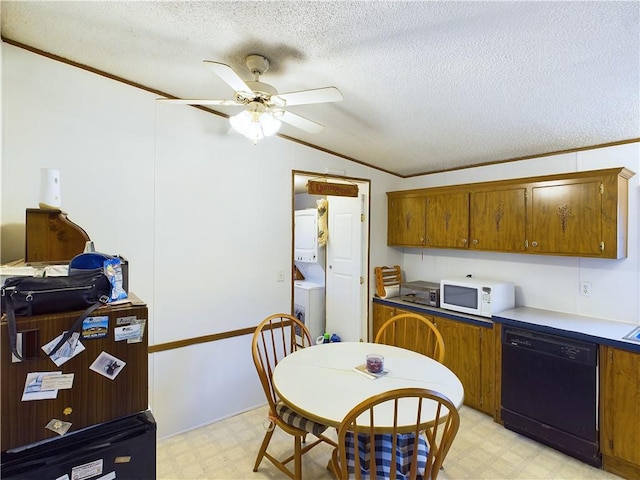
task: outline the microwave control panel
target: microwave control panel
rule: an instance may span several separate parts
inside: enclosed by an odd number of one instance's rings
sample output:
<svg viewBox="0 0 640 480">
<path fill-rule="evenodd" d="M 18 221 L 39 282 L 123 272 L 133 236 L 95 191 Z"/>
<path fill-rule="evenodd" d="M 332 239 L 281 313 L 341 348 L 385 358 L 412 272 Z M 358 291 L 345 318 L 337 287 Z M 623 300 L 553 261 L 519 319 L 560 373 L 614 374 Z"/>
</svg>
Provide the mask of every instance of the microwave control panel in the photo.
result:
<svg viewBox="0 0 640 480">
<path fill-rule="evenodd" d="M 491 315 L 492 311 L 491 306 L 491 288 L 487 287 L 483 287 L 481 297 L 481 311 L 483 314 L 487 314 Z"/>
</svg>

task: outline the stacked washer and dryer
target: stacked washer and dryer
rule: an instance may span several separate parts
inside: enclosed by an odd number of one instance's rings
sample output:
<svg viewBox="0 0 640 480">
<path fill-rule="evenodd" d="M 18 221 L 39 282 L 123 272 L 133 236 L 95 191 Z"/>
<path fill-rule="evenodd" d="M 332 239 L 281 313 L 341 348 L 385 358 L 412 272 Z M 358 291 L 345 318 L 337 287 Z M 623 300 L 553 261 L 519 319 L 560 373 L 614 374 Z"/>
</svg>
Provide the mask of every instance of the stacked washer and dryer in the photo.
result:
<svg viewBox="0 0 640 480">
<path fill-rule="evenodd" d="M 312 342 L 325 333 L 325 248 L 318 245 L 318 225 L 319 217 L 317 208 L 308 208 L 295 211 L 294 226 L 294 263 L 305 279 L 294 281 L 294 315 L 305 324 L 311 334 Z"/>
</svg>

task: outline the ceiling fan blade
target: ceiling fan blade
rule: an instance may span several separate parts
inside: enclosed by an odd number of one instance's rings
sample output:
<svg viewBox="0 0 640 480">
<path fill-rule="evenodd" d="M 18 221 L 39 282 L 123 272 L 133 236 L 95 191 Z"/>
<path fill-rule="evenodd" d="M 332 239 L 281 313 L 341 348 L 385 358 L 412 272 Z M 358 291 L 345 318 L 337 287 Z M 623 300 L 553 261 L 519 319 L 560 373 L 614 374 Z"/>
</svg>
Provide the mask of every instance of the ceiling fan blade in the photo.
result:
<svg viewBox="0 0 640 480">
<path fill-rule="evenodd" d="M 286 111 L 284 111 L 282 115 L 278 115 L 276 118 L 282 121 L 300 129 L 312 133 L 318 133 L 325 129 L 323 125 L 316 123 L 296 114 Z"/>
<path fill-rule="evenodd" d="M 252 92 L 252 90 L 236 73 L 230 66 L 217 62 L 205 60 L 202 62 L 207 66 L 236 92 Z"/>
<path fill-rule="evenodd" d="M 160 98 L 156 100 L 164 103 L 180 104 L 193 105 L 212 105 L 235 106 L 241 106 L 244 105 L 234 100 L 227 100 L 205 99 L 172 99 Z"/>
<path fill-rule="evenodd" d="M 340 91 L 335 87 L 325 87 L 321 88 L 301 91 L 281 94 L 272 96 L 271 100 L 278 104 L 279 102 L 283 100 L 286 106 L 305 104 L 320 103 L 342 101 L 343 97 Z"/>
</svg>

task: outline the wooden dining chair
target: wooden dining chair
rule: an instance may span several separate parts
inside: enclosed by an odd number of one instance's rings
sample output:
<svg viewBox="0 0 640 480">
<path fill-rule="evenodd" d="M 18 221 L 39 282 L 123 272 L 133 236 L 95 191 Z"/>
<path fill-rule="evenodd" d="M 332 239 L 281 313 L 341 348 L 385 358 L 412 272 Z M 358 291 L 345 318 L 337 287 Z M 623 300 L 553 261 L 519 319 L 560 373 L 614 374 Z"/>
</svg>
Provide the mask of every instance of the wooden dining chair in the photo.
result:
<svg viewBox="0 0 640 480">
<path fill-rule="evenodd" d="M 417 388 L 404 388 L 388 391 L 369 398 L 363 401 L 346 414 L 337 431 L 338 445 L 333 451 L 329 467 L 338 480 L 357 479 L 366 478 L 372 480 L 395 480 L 399 478 L 414 480 L 418 478 L 435 480 L 457 433 L 460 422 L 459 412 L 448 398 L 435 391 Z M 392 412 L 393 425 L 381 426 L 375 422 L 381 414 L 388 416 Z M 431 419 L 427 424 L 420 422 L 423 412 Z M 404 420 L 400 425 L 399 416 Z M 373 466 L 370 459 L 375 459 Z"/>
<path fill-rule="evenodd" d="M 253 471 L 256 472 L 264 456 L 271 461 L 277 468 L 290 477 L 297 480 L 302 479 L 302 455 L 315 446 L 323 442 L 336 446 L 333 440 L 322 434 L 328 427 L 312 421 L 298 414 L 279 400 L 272 383 L 272 378 L 274 370 L 280 360 L 289 354 L 301 348 L 312 346 L 310 335 L 305 325 L 289 314 L 273 314 L 262 321 L 255 329 L 252 341 L 252 354 L 259 378 L 267 399 L 269 407 L 267 430 L 256 459 Z M 294 437 L 294 453 L 286 458 L 282 459 L 277 458 L 267 451 L 269 443 L 277 427 Z M 312 443 L 302 446 L 309 432 L 317 438 Z M 292 471 L 286 466 L 290 461 L 295 463 Z"/>
<path fill-rule="evenodd" d="M 428 356 L 443 364 L 445 355 L 445 346 L 442 336 L 435 325 L 428 319 L 418 314 L 412 313 L 403 313 L 394 316 L 387 320 L 380 328 L 375 338 L 374 342 L 405 348 Z"/>
</svg>

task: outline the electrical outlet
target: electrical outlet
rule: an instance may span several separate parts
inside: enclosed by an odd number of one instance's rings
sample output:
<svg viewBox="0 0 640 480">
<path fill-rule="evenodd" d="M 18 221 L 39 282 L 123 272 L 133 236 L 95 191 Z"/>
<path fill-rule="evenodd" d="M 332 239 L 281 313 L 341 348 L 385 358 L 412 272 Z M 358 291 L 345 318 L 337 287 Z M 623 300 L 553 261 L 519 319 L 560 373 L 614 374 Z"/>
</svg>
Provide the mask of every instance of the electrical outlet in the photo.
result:
<svg viewBox="0 0 640 480">
<path fill-rule="evenodd" d="M 580 285 L 580 294 L 583 296 L 587 296 L 588 298 L 591 294 L 592 286 L 591 282 L 581 282 Z"/>
</svg>

